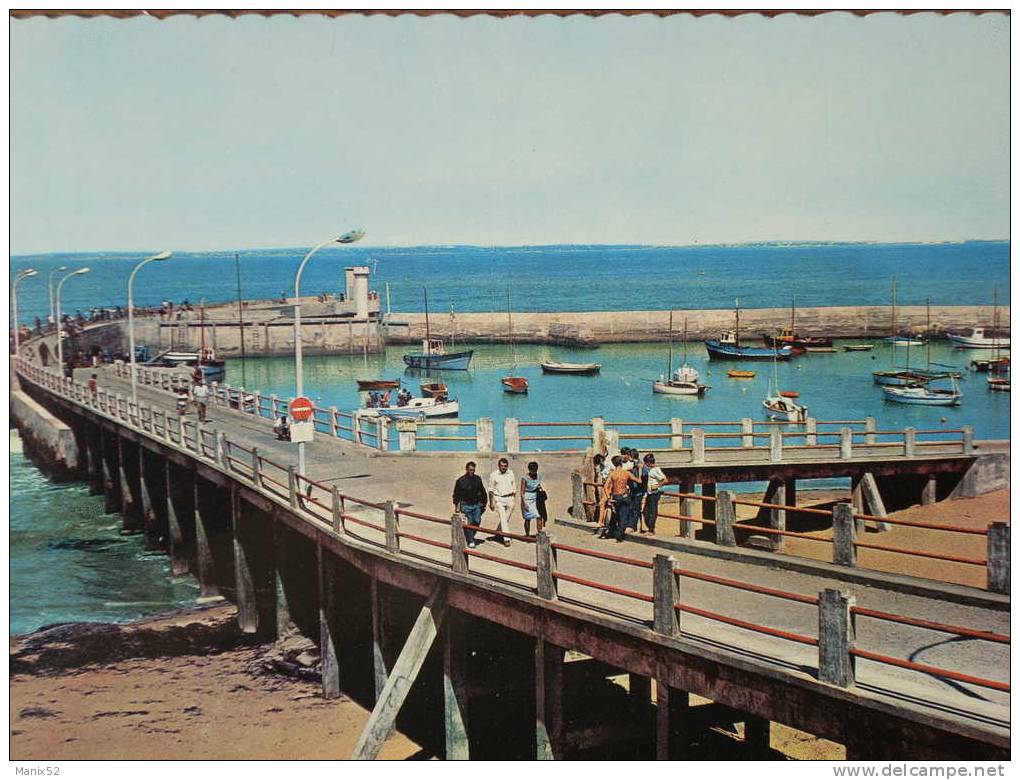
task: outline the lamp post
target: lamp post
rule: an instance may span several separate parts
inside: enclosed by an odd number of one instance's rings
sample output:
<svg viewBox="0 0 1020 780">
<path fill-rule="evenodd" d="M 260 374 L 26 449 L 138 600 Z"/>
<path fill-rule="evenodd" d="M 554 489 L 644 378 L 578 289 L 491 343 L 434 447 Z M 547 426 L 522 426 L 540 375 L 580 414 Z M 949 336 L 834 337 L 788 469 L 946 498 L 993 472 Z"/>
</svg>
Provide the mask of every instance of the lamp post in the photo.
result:
<svg viewBox="0 0 1020 780">
<path fill-rule="evenodd" d="M 52 270 L 49 274 L 48 284 L 49 300 L 49 315 L 55 326 L 57 323 L 55 309 L 55 301 L 53 283 L 53 278 L 55 274 L 67 270 L 67 265 L 62 265 Z"/>
<path fill-rule="evenodd" d="M 136 273 L 149 262 L 166 260 L 172 254 L 168 249 L 158 254 L 148 257 L 137 264 L 130 274 L 127 289 L 128 311 L 129 347 L 130 375 L 131 380 L 132 402 L 137 406 L 137 391 L 135 345 L 133 325 L 133 283 Z"/>
<path fill-rule="evenodd" d="M 37 275 L 37 270 L 30 268 L 26 268 L 16 273 L 14 281 L 12 285 L 12 298 L 14 339 L 15 355 L 19 354 L 20 345 L 19 322 L 17 299 L 17 285 L 25 279 Z"/>
<path fill-rule="evenodd" d="M 345 233 L 336 238 L 332 238 L 316 246 L 308 252 L 300 264 L 295 277 L 295 294 L 294 317 L 296 392 L 296 397 L 303 396 L 303 373 L 300 302 L 300 284 L 301 276 L 306 265 L 312 256 L 322 248 L 331 244 L 350 244 L 358 241 L 366 235 L 362 229 L 356 229 Z M 305 474 L 305 442 L 298 442 L 298 473 Z"/>
<path fill-rule="evenodd" d="M 62 347 L 63 339 L 61 324 L 60 322 L 62 315 L 60 299 L 61 289 L 64 283 L 69 279 L 74 276 L 86 274 L 90 272 L 90 267 L 83 267 L 71 272 L 63 277 L 58 284 L 56 288 L 55 300 L 57 320 L 57 340 L 58 362 L 62 377 L 64 374 L 64 364 Z"/>
</svg>

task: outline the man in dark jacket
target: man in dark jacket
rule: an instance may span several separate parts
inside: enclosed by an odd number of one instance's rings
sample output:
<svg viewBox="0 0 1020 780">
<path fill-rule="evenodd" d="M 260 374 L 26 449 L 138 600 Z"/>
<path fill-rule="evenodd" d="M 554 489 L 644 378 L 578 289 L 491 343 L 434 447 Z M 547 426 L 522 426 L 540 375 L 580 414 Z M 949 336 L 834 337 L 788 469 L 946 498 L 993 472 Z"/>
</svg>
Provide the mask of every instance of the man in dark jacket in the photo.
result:
<svg viewBox="0 0 1020 780">
<path fill-rule="evenodd" d="M 470 525 L 476 526 L 480 525 L 482 515 L 488 496 L 482 479 L 476 475 L 476 463 L 470 460 L 465 467 L 465 474 L 456 480 L 452 497 L 454 508 L 466 516 Z M 465 528 L 465 537 L 468 547 L 472 549 L 476 547 L 475 537 L 476 531 L 470 528 Z"/>
</svg>

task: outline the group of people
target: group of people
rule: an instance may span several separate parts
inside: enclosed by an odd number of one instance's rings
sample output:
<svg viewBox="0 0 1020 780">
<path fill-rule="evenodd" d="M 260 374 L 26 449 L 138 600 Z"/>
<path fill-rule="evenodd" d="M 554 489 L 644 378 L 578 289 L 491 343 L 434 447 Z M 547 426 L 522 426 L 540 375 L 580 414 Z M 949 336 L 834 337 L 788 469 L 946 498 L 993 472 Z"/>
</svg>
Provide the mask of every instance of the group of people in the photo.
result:
<svg viewBox="0 0 1020 780">
<path fill-rule="evenodd" d="M 386 392 L 374 391 L 370 391 L 368 396 L 367 405 L 368 408 L 389 408 L 391 405 L 391 392 L 387 390 Z M 405 388 L 401 388 L 396 397 L 396 406 L 401 407 L 406 406 L 414 396 Z"/>
<path fill-rule="evenodd" d="M 190 387 L 186 380 L 178 383 L 176 387 L 176 407 L 179 415 L 185 415 L 189 402 L 195 404 L 199 422 L 204 424 L 207 420 L 207 410 L 211 392 L 200 367 L 196 366 L 191 378 Z"/>
<path fill-rule="evenodd" d="M 599 524 L 600 539 L 614 538 L 617 543 L 622 542 L 628 529 L 637 532 L 654 534 L 663 487 L 672 482 L 656 464 L 654 454 L 648 453 L 642 459 L 637 449 L 624 447 L 607 462 L 602 454 L 595 455 L 594 462 L 596 480 L 602 487 L 596 519 Z"/>
<path fill-rule="evenodd" d="M 474 549 L 477 545 L 476 534 L 481 525 L 481 518 L 486 509 L 497 513 L 498 526 L 492 540 L 509 548 L 511 541 L 503 535 L 511 533 L 511 519 L 516 505 L 520 505 L 525 536 L 530 536 L 533 522 L 537 532 L 542 531 L 548 519 L 546 507 L 547 495 L 543 487 L 537 462 L 532 461 L 527 464 L 527 474 L 518 480 L 510 467 L 508 458 L 500 458 L 495 469 L 490 473 L 487 485 L 476 473 L 477 464 L 470 460 L 465 467 L 465 473 L 455 481 L 452 499 L 455 510 L 463 514 L 469 520 L 464 530 L 467 547 Z"/>
</svg>

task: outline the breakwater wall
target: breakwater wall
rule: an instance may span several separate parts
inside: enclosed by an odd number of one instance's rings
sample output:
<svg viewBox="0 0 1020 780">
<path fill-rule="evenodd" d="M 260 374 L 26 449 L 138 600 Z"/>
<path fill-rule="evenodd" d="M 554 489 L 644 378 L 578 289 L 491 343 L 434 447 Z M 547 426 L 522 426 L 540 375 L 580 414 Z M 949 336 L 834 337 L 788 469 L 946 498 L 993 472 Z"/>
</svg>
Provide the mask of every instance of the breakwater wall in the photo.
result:
<svg viewBox="0 0 1020 780">
<path fill-rule="evenodd" d="M 523 343 L 599 344 L 625 342 L 663 342 L 669 339 L 669 311 L 608 311 L 604 312 L 512 312 L 513 334 L 516 341 Z M 889 306 L 865 306 L 861 307 L 816 307 L 796 309 L 795 327 L 800 334 L 874 340 L 889 335 L 892 328 L 892 315 Z M 453 335 L 459 341 L 506 341 L 509 334 L 506 312 L 471 313 L 430 316 L 430 332 L 435 337 L 448 339 Z M 734 312 L 728 309 L 674 311 L 673 320 L 674 339 L 680 341 L 686 317 L 688 339 L 695 340 L 717 337 L 720 331 L 734 328 Z M 931 330 L 935 333 L 978 326 L 991 327 L 995 314 L 993 306 L 931 306 Z M 790 308 L 740 310 L 740 329 L 742 338 L 751 341 L 791 324 Z M 389 343 L 413 343 L 425 337 L 425 318 L 423 313 L 393 313 L 386 338 Z M 897 307 L 896 331 L 924 331 L 928 325 L 926 306 Z M 1009 308 L 1000 307 L 998 314 L 999 327 L 1009 328 Z"/>
<path fill-rule="evenodd" d="M 10 395 L 10 410 L 11 424 L 17 427 L 21 436 L 25 455 L 49 477 L 59 480 L 67 480 L 77 476 L 81 462 L 81 457 L 74 432 L 70 426 L 55 416 L 40 404 L 21 390 L 11 390 Z"/>
</svg>

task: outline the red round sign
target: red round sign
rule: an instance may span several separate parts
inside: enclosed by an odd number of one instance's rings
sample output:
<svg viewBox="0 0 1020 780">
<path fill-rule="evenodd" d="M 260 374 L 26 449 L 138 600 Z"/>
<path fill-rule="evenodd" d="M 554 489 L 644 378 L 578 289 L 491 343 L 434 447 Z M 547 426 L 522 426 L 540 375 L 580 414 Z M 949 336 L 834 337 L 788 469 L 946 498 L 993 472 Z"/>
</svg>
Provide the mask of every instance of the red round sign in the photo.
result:
<svg viewBox="0 0 1020 780">
<path fill-rule="evenodd" d="M 292 400 L 289 405 L 289 411 L 294 420 L 303 422 L 309 420 L 312 416 L 314 407 L 311 401 L 306 397 L 299 397 Z"/>
</svg>

